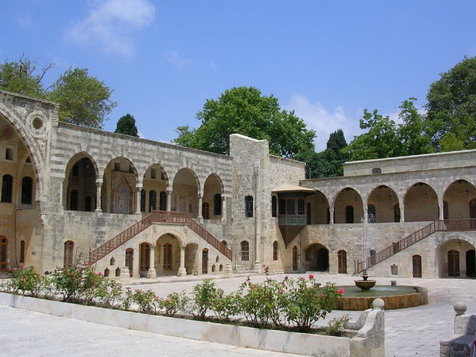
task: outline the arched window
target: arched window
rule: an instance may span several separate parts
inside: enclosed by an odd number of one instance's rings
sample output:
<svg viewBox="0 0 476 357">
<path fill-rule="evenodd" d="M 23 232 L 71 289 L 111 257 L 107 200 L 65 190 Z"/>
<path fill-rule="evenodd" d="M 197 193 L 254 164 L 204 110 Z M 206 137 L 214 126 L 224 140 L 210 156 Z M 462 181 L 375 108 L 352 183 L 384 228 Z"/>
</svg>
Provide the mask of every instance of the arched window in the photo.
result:
<svg viewBox="0 0 476 357">
<path fill-rule="evenodd" d="M 159 195 L 159 210 L 164 211 L 166 211 L 167 207 L 167 197 L 166 192 L 162 191 L 161 191 Z"/>
<path fill-rule="evenodd" d="M 22 181 L 21 200 L 21 204 L 32 204 L 33 181 L 31 177 L 23 177 Z"/>
<path fill-rule="evenodd" d="M 339 250 L 338 253 L 338 273 L 346 274 L 347 272 L 347 254 L 345 250 Z"/>
<path fill-rule="evenodd" d="M 273 195 L 272 198 L 272 217 L 276 217 L 277 215 L 277 200 L 276 196 Z"/>
<path fill-rule="evenodd" d="M 214 215 L 221 215 L 222 213 L 222 195 L 218 193 L 214 195 Z"/>
<path fill-rule="evenodd" d="M 71 267 L 73 264 L 73 258 L 74 246 L 74 242 L 72 241 L 66 241 L 64 244 L 64 267 Z"/>
<path fill-rule="evenodd" d="M 157 196 L 156 191 L 152 190 L 149 193 L 149 211 L 156 210 L 156 204 Z"/>
<path fill-rule="evenodd" d="M 72 190 L 70 194 L 70 210 L 78 210 L 78 191 L 76 190 Z"/>
<path fill-rule="evenodd" d="M 145 212 L 146 202 L 146 192 L 143 188 L 141 191 L 140 202 L 140 210 L 141 212 Z"/>
<path fill-rule="evenodd" d="M 20 263 L 24 263 L 25 261 L 25 241 L 23 240 L 21 240 L 20 245 Z"/>
<path fill-rule="evenodd" d="M 278 243 L 279 242 L 275 241 L 273 243 L 273 261 L 277 261 L 278 259 Z"/>
<path fill-rule="evenodd" d="M 369 204 L 367 208 L 368 208 L 368 223 L 376 223 L 377 219 L 376 214 L 376 209 L 375 205 Z"/>
<path fill-rule="evenodd" d="M 7 174 L 3 176 L 2 183 L 2 191 L 1 202 L 10 203 L 12 202 L 13 184 L 13 176 Z"/>
<path fill-rule="evenodd" d="M 241 253 L 241 260 L 244 261 L 249 261 L 249 244 L 247 241 L 243 241 L 240 243 Z"/>
<path fill-rule="evenodd" d="M 209 204 L 207 202 L 203 202 L 205 203 L 202 203 L 202 215 L 204 219 L 209 219 Z"/>
<path fill-rule="evenodd" d="M 349 205 L 350 206 L 346 206 L 345 211 L 346 224 L 347 223 L 354 223 L 354 210 L 353 206 Z"/>
<path fill-rule="evenodd" d="M 251 196 L 246 196 L 245 199 L 245 217 L 253 217 L 253 197 Z"/>
</svg>

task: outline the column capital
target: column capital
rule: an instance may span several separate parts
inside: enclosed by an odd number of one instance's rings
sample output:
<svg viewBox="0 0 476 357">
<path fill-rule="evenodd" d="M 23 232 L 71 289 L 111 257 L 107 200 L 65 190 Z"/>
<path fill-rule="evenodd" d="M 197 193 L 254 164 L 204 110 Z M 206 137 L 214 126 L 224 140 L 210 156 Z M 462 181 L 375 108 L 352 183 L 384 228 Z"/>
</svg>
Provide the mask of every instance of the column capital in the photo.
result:
<svg viewBox="0 0 476 357">
<path fill-rule="evenodd" d="M 98 185 L 102 185 L 103 183 L 103 179 L 98 178 L 97 180 L 96 178 L 96 184 Z"/>
</svg>

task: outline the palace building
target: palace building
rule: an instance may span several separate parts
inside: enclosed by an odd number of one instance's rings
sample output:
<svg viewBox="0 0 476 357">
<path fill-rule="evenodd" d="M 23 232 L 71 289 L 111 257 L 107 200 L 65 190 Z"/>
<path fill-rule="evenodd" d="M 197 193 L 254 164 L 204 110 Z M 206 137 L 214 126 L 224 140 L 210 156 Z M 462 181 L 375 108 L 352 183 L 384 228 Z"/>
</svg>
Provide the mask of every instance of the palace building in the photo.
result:
<svg viewBox="0 0 476 357">
<path fill-rule="evenodd" d="M 305 163 L 270 155 L 268 142 L 234 134 L 230 136 L 230 155 L 226 156 L 154 141 L 77 126 L 57 121 L 58 104 L 0 91 L 0 272 L 23 266 L 33 266 L 41 272 L 82 262 L 111 277 L 154 277 L 162 275 L 217 274 L 252 271 L 260 272 L 267 266 L 271 272 L 328 271 L 332 273 L 354 274 L 367 270 L 369 274 L 400 277 L 476 277 L 476 150 L 472 150 L 353 162 L 344 164 L 344 176 L 321 179 L 305 179 Z"/>
</svg>

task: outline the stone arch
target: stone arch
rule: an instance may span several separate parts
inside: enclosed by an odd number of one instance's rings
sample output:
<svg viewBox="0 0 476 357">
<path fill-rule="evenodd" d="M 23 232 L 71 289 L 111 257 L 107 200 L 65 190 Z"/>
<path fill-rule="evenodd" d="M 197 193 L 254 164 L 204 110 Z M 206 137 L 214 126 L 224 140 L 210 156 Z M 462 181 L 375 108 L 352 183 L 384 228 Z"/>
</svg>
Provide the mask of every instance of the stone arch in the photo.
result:
<svg viewBox="0 0 476 357">
<path fill-rule="evenodd" d="M 364 212 L 363 206 L 363 202 L 361 196 L 358 191 L 350 187 L 346 187 L 340 191 L 335 197 L 334 202 L 334 223 L 338 224 L 340 223 L 359 223 L 363 222 Z M 347 208 L 351 205 L 353 213 L 353 217 L 352 222 L 349 221 L 348 213 L 351 211 Z"/>
<path fill-rule="evenodd" d="M 445 188 L 443 196 L 445 214 L 444 215 L 444 219 L 462 219 L 471 218 L 470 205 L 471 200 L 476 199 L 476 187 L 471 183 L 466 180 L 460 179 L 455 181 L 454 181 Z"/>
<path fill-rule="evenodd" d="M 439 244 L 436 251 L 437 253 L 437 257 L 438 273 L 440 278 L 455 277 L 465 277 L 473 275 L 476 270 L 476 263 L 473 257 L 472 261 L 468 261 L 468 251 L 475 251 L 475 246 L 466 240 L 457 238 L 453 236 Z M 474 258 L 474 253 L 472 255 Z"/>
<path fill-rule="evenodd" d="M 316 190 L 316 193 L 309 195 L 307 199 L 308 207 L 307 213 L 308 217 L 307 220 L 309 224 L 330 224 L 330 208 L 329 201 L 326 195 L 322 191 Z"/>
<path fill-rule="evenodd" d="M 395 212 L 395 206 L 400 207 L 399 199 L 396 193 L 392 188 L 387 185 L 381 185 L 374 188 L 368 195 L 366 200 L 368 206 L 371 205 L 375 206 L 376 213 L 374 219 L 372 219 L 370 210 L 368 210 L 368 223 L 379 223 L 398 222 L 399 220 Z"/>
<path fill-rule="evenodd" d="M 169 232 L 161 234 L 159 238 L 155 241 L 155 247 L 153 267 L 158 271 L 159 275 L 177 275 L 179 271 L 180 265 L 180 251 L 183 244 L 182 239 L 177 235 Z"/>
<path fill-rule="evenodd" d="M 418 182 L 409 187 L 404 198 L 404 218 L 405 222 L 431 221 L 438 220 L 438 197 L 436 191 L 429 185 L 423 182 Z"/>
<path fill-rule="evenodd" d="M 200 192 L 200 183 L 198 177 L 192 169 L 188 168 L 182 168 L 174 176 L 172 187 L 172 198 L 171 207 L 172 211 L 175 211 L 187 213 L 192 217 L 197 217 L 199 209 L 199 201 L 198 197 Z"/>
<path fill-rule="evenodd" d="M 35 138 L 31 131 L 27 127 L 27 119 L 23 120 L 17 112 L 0 103 L 0 123 L 2 118 L 11 126 L 30 155 L 36 180 L 35 188 L 35 194 L 36 200 L 42 201 L 46 201 L 48 197 L 40 195 L 44 190 L 44 176 L 45 164 L 44 166 L 45 158 L 42 156 L 44 151 L 41 147 L 40 140 Z M 45 126 L 49 128 L 51 125 L 45 115 L 40 112 L 31 112 L 28 117 L 35 116 L 41 117 L 43 119 Z"/>
<path fill-rule="evenodd" d="M 87 152 L 81 152 L 71 156 L 65 168 L 65 174 L 63 184 L 63 196 L 62 200 L 64 209 L 70 210 L 74 208 L 71 207 L 70 200 L 71 193 L 74 189 L 78 194 L 78 206 L 75 210 L 84 211 L 95 211 L 97 199 L 97 188 L 96 184 L 98 176 L 98 167 L 94 159 Z M 88 209 L 86 201 L 87 196 L 91 198 L 91 207 Z"/>
<path fill-rule="evenodd" d="M 220 177 L 216 174 L 212 173 L 206 178 L 203 189 L 202 205 L 208 204 L 209 210 L 209 219 L 222 219 L 222 200 L 224 189 L 222 181 Z M 202 214 L 205 219 L 205 215 L 202 211 Z"/>
<path fill-rule="evenodd" d="M 143 176 L 142 183 L 142 188 L 145 193 L 145 199 L 144 204 L 145 212 L 150 212 L 151 207 L 155 205 L 151 201 L 151 192 L 155 192 L 155 198 L 156 200 L 155 209 L 160 209 L 165 210 L 166 204 L 166 191 L 169 186 L 169 178 L 165 170 L 162 165 L 155 163 L 157 164 L 151 164 L 146 170 Z M 164 194 L 165 196 L 165 203 L 164 200 Z"/>
<path fill-rule="evenodd" d="M 104 171 L 102 189 L 102 208 L 103 212 L 113 213 L 132 214 L 140 210 L 140 207 L 137 207 L 137 195 L 139 194 L 136 189 L 138 180 L 137 171 L 135 167 L 130 160 L 124 157 L 117 157 L 109 161 Z"/>
<path fill-rule="evenodd" d="M 324 245 L 317 243 L 308 245 L 304 251 L 305 260 L 305 264 L 308 270 L 311 270 L 324 272 L 329 270 L 329 250 Z"/>
</svg>

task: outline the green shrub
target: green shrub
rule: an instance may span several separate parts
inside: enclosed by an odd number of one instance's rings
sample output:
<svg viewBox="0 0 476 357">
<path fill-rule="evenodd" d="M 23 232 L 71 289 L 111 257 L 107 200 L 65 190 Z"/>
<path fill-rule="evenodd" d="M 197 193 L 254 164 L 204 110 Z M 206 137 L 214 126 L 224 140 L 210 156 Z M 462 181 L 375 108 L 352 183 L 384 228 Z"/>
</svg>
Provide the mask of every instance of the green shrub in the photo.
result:
<svg viewBox="0 0 476 357">
<path fill-rule="evenodd" d="M 157 311 L 156 310 L 155 304 L 157 300 L 155 293 L 151 290 L 144 291 L 140 289 L 136 289 L 132 296 L 132 301 L 136 303 L 138 306 L 140 311 L 145 313 L 149 313 Z"/>
<path fill-rule="evenodd" d="M 166 298 L 159 300 L 159 304 L 160 308 L 164 311 L 165 315 L 170 317 L 174 316 L 178 312 L 188 313 L 188 307 L 190 303 L 190 299 L 184 291 L 181 292 L 175 292 L 168 294 Z"/>
<path fill-rule="evenodd" d="M 110 279 L 104 278 L 99 286 L 95 289 L 94 293 L 94 297 L 99 305 L 104 307 L 113 308 L 117 307 L 117 302 L 119 302 L 121 298 L 122 294 L 122 289 L 121 285 L 115 281 Z"/>
<path fill-rule="evenodd" d="M 12 292 L 19 293 L 26 295 L 30 295 L 34 297 L 38 297 L 43 289 L 43 280 L 40 274 L 35 271 L 33 267 L 29 267 L 25 269 L 14 270 L 12 273 L 12 277 L 10 281 L 10 289 Z"/>
<path fill-rule="evenodd" d="M 220 294 L 220 290 L 216 286 L 214 282 L 210 279 L 204 279 L 202 283 L 194 286 L 192 292 L 192 300 L 191 313 L 195 316 L 199 318 L 204 319 L 208 310 L 212 307 L 214 300 L 218 298 Z"/>
<path fill-rule="evenodd" d="M 220 290 L 219 295 L 213 300 L 211 308 L 218 320 L 224 322 L 228 322 L 231 316 L 239 314 L 240 310 L 240 302 L 239 295 L 237 292 L 228 295 L 224 295 L 222 290 Z"/>
<path fill-rule="evenodd" d="M 346 324 L 349 322 L 350 318 L 348 315 L 344 315 L 340 317 L 336 317 L 330 320 L 327 327 L 326 328 L 326 333 L 333 336 L 341 336 L 343 335 Z"/>
</svg>

